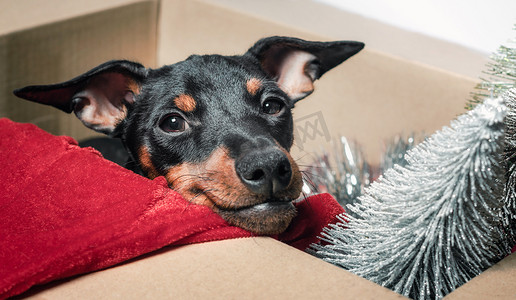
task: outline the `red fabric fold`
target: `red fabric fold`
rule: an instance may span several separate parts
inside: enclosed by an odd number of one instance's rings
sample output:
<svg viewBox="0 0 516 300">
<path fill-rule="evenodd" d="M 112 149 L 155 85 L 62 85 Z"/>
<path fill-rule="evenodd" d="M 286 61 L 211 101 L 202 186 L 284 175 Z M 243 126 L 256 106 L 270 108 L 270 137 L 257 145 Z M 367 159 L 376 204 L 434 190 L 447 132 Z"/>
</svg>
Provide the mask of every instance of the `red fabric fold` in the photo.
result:
<svg viewBox="0 0 516 300">
<path fill-rule="evenodd" d="M 166 246 L 254 236 L 250 232 L 231 226 L 207 207 L 190 204 L 175 192 L 169 189 L 163 176 L 151 181 L 102 158 L 100 154 L 91 148 L 80 148 L 72 138 L 51 135 L 31 124 L 19 124 L 6 119 L 0 119 L 0 210 L 2 214 L 0 221 L 0 299 L 22 293 L 34 285 L 105 268 Z M 318 241 L 317 236 L 327 224 L 336 222 L 336 215 L 344 211 L 331 196 L 324 194 L 310 197 L 296 205 L 299 213 L 287 231 L 276 238 L 300 249 L 304 249 L 311 243 Z"/>
</svg>

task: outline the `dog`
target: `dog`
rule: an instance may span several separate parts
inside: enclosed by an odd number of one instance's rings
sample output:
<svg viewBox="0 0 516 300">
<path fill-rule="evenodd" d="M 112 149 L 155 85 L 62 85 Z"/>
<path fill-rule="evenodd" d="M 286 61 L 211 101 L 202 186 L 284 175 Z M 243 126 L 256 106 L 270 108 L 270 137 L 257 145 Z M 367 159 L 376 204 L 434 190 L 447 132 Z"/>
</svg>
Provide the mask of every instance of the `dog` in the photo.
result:
<svg viewBox="0 0 516 300">
<path fill-rule="evenodd" d="M 183 61 L 155 69 L 147 68 L 136 62 L 121 60 L 108 61 L 73 79 L 59 84 L 28 86 L 14 91 L 15 95 L 24 99 L 56 107 L 68 113 L 74 112 L 84 125 L 96 131 L 121 139 L 129 154 L 128 168 L 151 179 L 164 175 L 170 187 L 192 203 L 208 206 L 229 223 L 258 234 L 277 234 L 285 231 L 296 214 L 293 201 L 301 195 L 303 181 L 299 168 L 289 153 L 293 143 L 293 120 L 291 111 L 296 103 L 314 92 L 313 83 L 328 71 L 357 53 L 364 47 L 363 43 L 354 41 L 314 42 L 288 37 L 276 37 L 260 39 L 245 54 L 238 56 L 206 55 L 193 55 Z"/>
</svg>

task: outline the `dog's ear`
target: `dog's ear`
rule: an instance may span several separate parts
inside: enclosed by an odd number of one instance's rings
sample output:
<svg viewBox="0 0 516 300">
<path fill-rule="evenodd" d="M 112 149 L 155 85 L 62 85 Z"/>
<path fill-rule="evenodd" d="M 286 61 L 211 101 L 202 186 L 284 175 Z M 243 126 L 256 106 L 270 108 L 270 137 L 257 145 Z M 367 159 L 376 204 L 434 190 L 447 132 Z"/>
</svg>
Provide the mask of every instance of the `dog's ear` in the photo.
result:
<svg viewBox="0 0 516 300">
<path fill-rule="evenodd" d="M 290 37 L 269 37 L 258 41 L 254 46 L 249 49 L 246 55 L 251 55 L 258 59 L 262 68 L 266 73 L 277 81 L 279 87 L 293 100 L 297 102 L 313 92 L 313 82 L 321 77 L 324 73 L 338 65 L 363 49 L 364 44 L 360 42 L 350 41 L 324 42 L 312 42 Z"/>
<path fill-rule="evenodd" d="M 51 85 L 28 86 L 14 91 L 15 96 L 32 101 L 56 107 L 68 113 L 75 112 L 76 116 L 88 127 L 99 132 L 114 136 L 116 126 L 127 116 L 127 106 L 134 103 L 136 94 L 139 94 L 140 85 L 147 75 L 147 69 L 138 63 L 122 60 L 107 62 L 75 78 L 65 82 Z"/>
</svg>

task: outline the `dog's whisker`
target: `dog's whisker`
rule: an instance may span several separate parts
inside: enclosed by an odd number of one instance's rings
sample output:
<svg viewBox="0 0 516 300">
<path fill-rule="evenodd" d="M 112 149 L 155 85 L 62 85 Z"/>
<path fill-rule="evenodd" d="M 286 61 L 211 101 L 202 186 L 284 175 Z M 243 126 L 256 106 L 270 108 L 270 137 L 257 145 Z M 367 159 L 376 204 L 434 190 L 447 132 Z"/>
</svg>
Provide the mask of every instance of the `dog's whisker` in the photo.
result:
<svg viewBox="0 0 516 300">
<path fill-rule="evenodd" d="M 305 170 L 299 172 L 304 176 L 304 178 L 308 179 L 315 178 L 323 178 L 323 176 L 317 172 L 313 172 Z"/>
<path fill-rule="evenodd" d="M 307 194 L 310 195 L 322 193 L 321 192 L 317 183 L 312 180 L 312 177 L 321 177 L 317 174 L 315 174 L 311 176 L 308 176 L 306 173 L 302 172 L 302 174 L 304 185 L 306 185 L 308 188 L 310 192 L 309 193 L 303 189 L 302 192 L 303 193 L 305 198 L 307 197 Z"/>
<path fill-rule="evenodd" d="M 197 193 L 191 198 L 188 200 L 189 204 L 189 205 L 194 203 L 193 201 L 202 195 L 206 195 L 206 193 L 214 191 L 217 191 L 217 189 L 203 189 Z"/>
<path fill-rule="evenodd" d="M 174 178 L 173 180 L 169 182 L 169 186 L 176 186 L 176 182 L 180 180 L 188 180 L 189 178 L 184 179 L 186 178 L 184 177 L 192 177 L 197 175 L 191 174 L 183 174 L 179 176 Z"/>
<path fill-rule="evenodd" d="M 300 157 L 293 159 L 297 162 L 296 163 L 300 161 L 306 161 L 306 157 L 309 157 L 310 161 L 312 161 L 316 159 L 317 158 L 317 154 L 310 152 L 306 152 Z M 296 145 L 296 142 L 294 141 L 293 145 Z"/>
</svg>

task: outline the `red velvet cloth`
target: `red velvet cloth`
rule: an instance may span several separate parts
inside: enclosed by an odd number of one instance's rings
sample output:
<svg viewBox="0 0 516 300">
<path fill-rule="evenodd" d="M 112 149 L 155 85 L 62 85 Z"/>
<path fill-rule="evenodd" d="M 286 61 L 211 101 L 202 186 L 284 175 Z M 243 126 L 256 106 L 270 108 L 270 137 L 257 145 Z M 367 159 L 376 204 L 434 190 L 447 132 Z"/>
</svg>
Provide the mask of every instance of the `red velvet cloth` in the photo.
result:
<svg viewBox="0 0 516 300">
<path fill-rule="evenodd" d="M 152 180 L 142 177 L 102 158 L 100 154 L 91 148 L 80 148 L 73 139 L 65 136 L 58 137 L 47 133 L 33 125 L 16 123 L 6 119 L 0 119 L 0 245 L 0 299 L 19 294 L 37 284 L 105 268 L 165 246 L 253 236 L 250 232 L 229 225 L 221 218 L 206 207 L 190 204 L 175 192 L 169 189 L 163 176 Z M 318 241 L 317 236 L 325 225 L 336 221 L 335 216 L 344 211 L 330 195 L 323 194 L 311 197 L 296 205 L 299 213 L 287 231 L 276 238 L 300 249 L 305 249 L 310 243 Z"/>
</svg>

